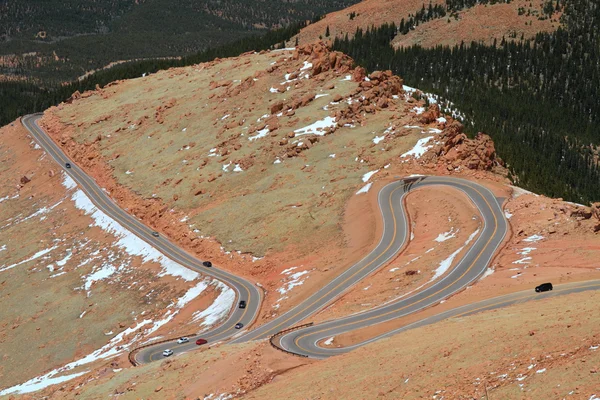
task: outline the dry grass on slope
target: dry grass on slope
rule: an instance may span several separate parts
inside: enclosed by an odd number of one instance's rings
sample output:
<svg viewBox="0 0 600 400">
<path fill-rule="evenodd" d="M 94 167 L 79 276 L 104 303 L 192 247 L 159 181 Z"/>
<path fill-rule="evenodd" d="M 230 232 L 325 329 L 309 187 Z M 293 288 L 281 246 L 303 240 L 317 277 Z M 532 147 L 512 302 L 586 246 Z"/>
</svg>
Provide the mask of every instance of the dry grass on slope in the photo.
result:
<svg viewBox="0 0 600 400">
<path fill-rule="evenodd" d="M 504 36 L 507 40 L 535 37 L 538 32 L 551 32 L 559 27 L 560 12 L 553 14 L 551 18 L 545 18 L 542 10 L 544 3 L 525 0 L 516 0 L 508 3 L 500 2 L 495 4 L 479 5 L 458 12 L 456 16 L 447 16 L 419 24 L 406 35 L 398 35 L 391 43 L 396 47 L 419 45 L 425 47 L 433 47 L 439 45 L 457 45 L 461 43 L 481 42 L 492 44 L 495 38 L 500 42 Z M 373 26 L 377 27 L 386 23 L 399 25 L 402 19 L 408 20 L 410 15 L 414 15 L 424 7 L 438 4 L 445 7 L 445 1 L 399 0 L 366 0 L 345 9 L 328 14 L 321 20 L 304 28 L 297 36 L 299 43 L 310 43 L 320 39 L 329 40 L 336 37 L 343 38 L 346 34 L 351 38 L 358 28 L 365 30 Z M 330 38 L 324 37 L 329 26 Z M 289 43 L 295 43 L 296 36 Z"/>
<path fill-rule="evenodd" d="M 64 187 L 65 178 L 58 165 L 32 141 L 25 129 L 17 122 L 0 129 L 0 276 L 0 391 L 85 357 L 106 346 L 104 350 L 84 363 L 87 369 L 94 367 L 93 359 L 112 364 L 114 368 L 129 366 L 126 357 L 105 359 L 104 354 L 118 346 L 126 346 L 113 354 L 126 353 L 127 344 L 144 339 L 143 335 L 149 324 L 132 331 L 121 340 L 116 339 L 120 333 L 144 320 L 160 320 L 169 309 L 172 300 L 182 296 L 196 282 L 172 276 L 164 271 L 160 264 L 130 254 L 115 232 L 102 229 L 91 214 L 80 207 L 81 193 L 78 189 Z M 217 294 L 217 290 L 207 290 L 191 302 L 198 309 L 206 307 Z M 184 322 L 175 319 L 168 328 L 172 329 Z M 199 328 L 197 322 L 193 328 L 186 326 L 187 330 Z"/>
<path fill-rule="evenodd" d="M 63 104 L 48 111 L 44 119 L 47 129 L 71 156 L 120 202 L 122 206 L 190 251 L 236 273 L 258 280 L 268 291 L 266 310 L 281 312 L 290 294 L 277 294 L 282 284 L 295 287 L 281 271 L 295 267 L 300 271 L 310 271 L 308 282 L 296 291 L 309 292 L 365 254 L 354 250 L 373 244 L 375 231 L 352 249 L 348 248 L 343 225 L 346 203 L 368 182 L 410 171 L 411 165 L 403 155 L 425 136 L 434 138 L 446 124 L 433 118 L 419 123 L 423 116 L 415 114 L 419 104 L 402 90 L 402 80 L 386 72 L 366 78 L 362 69 L 353 69 L 351 59 L 341 54 L 331 52 L 320 43 L 293 50 L 252 54 L 159 73 L 139 79 L 114 83 L 103 89 L 77 96 L 71 104 Z M 307 129 L 315 124 L 325 129 Z M 364 174 L 379 171 L 372 177 Z M 264 260 L 253 258 L 266 255 Z"/>
<path fill-rule="evenodd" d="M 491 45 L 495 39 L 499 45 L 504 37 L 507 40 L 533 39 L 538 32 L 554 32 L 560 25 L 559 20 L 561 13 L 556 13 L 550 18 L 539 19 L 543 14 L 542 7 L 544 3 L 538 3 L 527 0 L 516 0 L 509 3 L 498 3 L 491 5 L 478 5 L 459 12 L 457 18 L 448 16 L 444 18 L 432 20 L 418 25 L 406 35 L 397 35 L 392 42 L 394 47 L 409 47 L 413 45 L 419 45 L 423 47 L 448 46 L 460 45 L 461 41 L 468 44 L 474 41 Z"/>
<path fill-rule="evenodd" d="M 491 399 L 514 399 L 567 398 L 590 399 L 592 395 L 600 395 L 598 383 L 598 369 L 600 365 L 600 335 L 597 330 L 600 311 L 597 306 L 600 293 L 589 292 L 521 304 L 472 316 L 452 319 L 403 333 L 358 349 L 350 353 L 296 369 L 244 397 L 248 399 L 284 398 L 289 399 L 406 399 L 429 398 L 462 399 L 485 398 L 485 386 Z"/>
</svg>

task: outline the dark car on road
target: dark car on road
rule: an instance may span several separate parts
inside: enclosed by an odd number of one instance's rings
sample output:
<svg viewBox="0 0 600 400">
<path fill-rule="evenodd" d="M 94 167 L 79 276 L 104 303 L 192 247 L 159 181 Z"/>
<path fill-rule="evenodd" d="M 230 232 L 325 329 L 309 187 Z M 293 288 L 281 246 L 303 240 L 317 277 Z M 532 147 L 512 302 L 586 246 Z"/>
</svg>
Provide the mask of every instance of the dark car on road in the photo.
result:
<svg viewBox="0 0 600 400">
<path fill-rule="evenodd" d="M 202 265 L 209 268 L 212 267 L 212 263 L 209 261 L 205 261 L 201 264 L 204 264 Z"/>
<path fill-rule="evenodd" d="M 239 303 L 239 308 L 242 309 L 246 308 L 246 304 L 247 304 L 245 300 L 241 300 Z"/>
<path fill-rule="evenodd" d="M 208 343 L 206 339 L 197 339 L 196 341 L 196 345 L 203 345 Z"/>
<path fill-rule="evenodd" d="M 152 236 L 157 237 L 159 237 L 159 233 L 155 231 L 153 231 L 152 234 Z"/>
<path fill-rule="evenodd" d="M 70 163 L 66 163 L 65 166 L 68 170 L 69 169 L 71 168 L 71 164 Z"/>
<path fill-rule="evenodd" d="M 240 322 L 235 325 L 235 329 L 240 329 L 244 326 L 243 323 Z"/>
<path fill-rule="evenodd" d="M 543 283 L 535 288 L 535 291 L 538 292 L 544 292 L 553 290 L 553 285 L 550 283 Z"/>
</svg>

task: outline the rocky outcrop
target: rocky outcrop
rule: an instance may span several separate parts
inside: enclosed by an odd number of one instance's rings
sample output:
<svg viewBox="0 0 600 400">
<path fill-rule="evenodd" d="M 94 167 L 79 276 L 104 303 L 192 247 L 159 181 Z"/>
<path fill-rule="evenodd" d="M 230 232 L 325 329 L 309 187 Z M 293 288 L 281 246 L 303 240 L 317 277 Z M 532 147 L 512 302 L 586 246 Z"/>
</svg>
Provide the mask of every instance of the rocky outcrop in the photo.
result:
<svg viewBox="0 0 600 400">
<path fill-rule="evenodd" d="M 594 232 L 600 232 L 600 202 L 597 202 L 592 204 L 591 208 L 591 212 L 593 216 L 597 221 L 594 226 L 593 228 Z"/>
<path fill-rule="evenodd" d="M 308 56 L 308 60 L 312 65 L 311 70 L 311 74 L 313 77 L 327 71 L 334 70 L 339 73 L 344 73 L 350 71 L 352 68 L 353 62 L 351 58 L 344 54 L 339 52 L 332 52 L 327 45 L 323 41 L 309 44 L 298 47 L 293 54 L 293 59 L 296 60 L 302 59 Z"/>
<path fill-rule="evenodd" d="M 440 110 L 438 104 L 433 103 L 429 106 L 428 110 L 424 112 L 418 117 L 418 121 L 423 124 L 428 124 L 432 123 L 436 121 L 436 119 L 440 117 Z"/>
<path fill-rule="evenodd" d="M 480 170 L 491 171 L 505 176 L 506 172 L 503 161 L 496 155 L 494 143 L 490 137 L 482 132 L 478 133 L 474 139 L 469 139 L 463 131 L 463 125 L 456 121 L 452 121 L 442 132 L 437 143 L 424 157 L 425 161 L 431 163 L 441 163 L 446 164 L 446 168 L 450 171 L 460 168 L 460 167 L 472 170 Z M 434 116 L 436 111 L 430 106 L 430 110 Z"/>
</svg>

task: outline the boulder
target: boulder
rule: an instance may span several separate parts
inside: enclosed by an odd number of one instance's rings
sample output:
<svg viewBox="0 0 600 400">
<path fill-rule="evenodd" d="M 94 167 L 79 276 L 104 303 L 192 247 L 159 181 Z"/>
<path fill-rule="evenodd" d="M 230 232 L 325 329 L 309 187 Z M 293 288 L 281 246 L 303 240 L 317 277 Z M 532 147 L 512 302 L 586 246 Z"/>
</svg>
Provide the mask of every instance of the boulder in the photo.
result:
<svg viewBox="0 0 600 400">
<path fill-rule="evenodd" d="M 440 110 L 438 104 L 434 104 L 436 103 L 430 105 L 428 109 L 419 116 L 418 121 L 423 124 L 429 124 L 435 121 L 436 121 L 436 119 L 440 117 Z"/>
<path fill-rule="evenodd" d="M 584 219 L 589 219 L 592 217 L 593 213 L 591 209 L 587 207 L 577 207 L 577 208 L 573 210 L 569 213 L 571 218 Z"/>
<path fill-rule="evenodd" d="M 283 101 L 279 101 L 271 105 L 270 112 L 272 114 L 276 114 L 281 111 L 282 111 L 284 106 L 284 102 Z"/>
</svg>

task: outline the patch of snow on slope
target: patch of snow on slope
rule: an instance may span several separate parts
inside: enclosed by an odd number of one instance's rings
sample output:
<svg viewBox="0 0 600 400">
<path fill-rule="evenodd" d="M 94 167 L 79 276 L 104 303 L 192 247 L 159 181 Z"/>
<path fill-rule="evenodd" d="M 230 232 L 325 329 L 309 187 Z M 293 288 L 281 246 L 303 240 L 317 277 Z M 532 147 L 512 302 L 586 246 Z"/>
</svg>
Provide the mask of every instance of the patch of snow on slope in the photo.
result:
<svg viewBox="0 0 600 400">
<path fill-rule="evenodd" d="M 520 250 L 522 251 L 518 252 L 516 253 L 522 255 L 527 255 L 531 253 L 532 251 L 537 249 L 538 248 L 530 247 L 526 247 Z"/>
<path fill-rule="evenodd" d="M 11 394 L 22 394 L 29 393 L 41 390 L 50 386 L 62 383 L 78 377 L 85 374 L 90 371 L 85 371 L 81 372 L 57 377 L 49 376 L 43 376 L 34 378 L 22 384 L 11 387 L 0 391 L 0 396 Z"/>
<path fill-rule="evenodd" d="M 323 119 L 315 122 L 312 124 L 303 128 L 298 129 L 294 131 L 296 133 L 296 137 L 301 135 L 314 134 L 320 136 L 325 136 L 325 128 L 332 127 L 336 125 L 336 118 L 328 116 Z"/>
<path fill-rule="evenodd" d="M 28 258 L 24 260 L 14 264 L 7 266 L 3 266 L 0 268 L 0 272 L 2 272 L 13 268 L 28 262 L 31 261 L 35 260 L 49 253 L 53 250 L 57 248 L 57 246 L 53 246 L 53 247 L 41 250 L 35 253 L 35 254 Z"/>
<path fill-rule="evenodd" d="M 301 66 L 300 71 L 308 70 L 309 69 L 313 67 L 313 64 L 307 61 L 304 61 L 304 63 L 302 67 Z"/>
<path fill-rule="evenodd" d="M 2 198 L 0 198 L 0 203 L 1 203 L 7 200 L 15 199 L 19 197 L 19 196 L 18 192 L 17 194 L 11 197 L 12 196 L 8 195 Z"/>
<path fill-rule="evenodd" d="M 489 266 L 481 277 L 480 279 L 483 279 L 491 275 L 496 271 L 490 267 Z"/>
<path fill-rule="evenodd" d="M 537 242 L 543 239 L 544 239 L 544 237 L 540 235 L 535 234 L 531 236 L 530 236 L 525 239 L 523 239 L 524 242 L 533 243 Z"/>
<path fill-rule="evenodd" d="M 270 131 L 268 127 L 265 127 L 265 128 L 259 131 L 258 132 L 255 136 L 252 136 L 248 138 L 251 141 L 259 139 L 265 137 L 269 134 Z"/>
<path fill-rule="evenodd" d="M 378 172 L 380 171 L 378 170 L 374 170 L 376 171 L 371 171 L 363 175 L 362 180 L 364 182 L 368 182 L 371 177 Z"/>
<path fill-rule="evenodd" d="M 83 191 L 78 189 L 73 193 L 72 198 L 77 208 L 82 210 L 94 220 L 94 225 L 98 226 L 104 230 L 114 235 L 117 239 L 116 245 L 124 250 L 129 254 L 133 256 L 141 256 L 144 262 L 158 262 L 163 268 L 161 272 L 158 276 L 161 277 L 167 275 L 177 276 L 182 278 L 187 281 L 192 281 L 198 278 L 199 274 L 169 259 L 150 245 L 139 238 L 125 228 L 94 205 Z"/>
<path fill-rule="evenodd" d="M 117 270 L 117 268 L 110 264 L 104 263 L 101 268 L 96 271 L 85 277 L 85 281 L 84 288 L 88 294 L 88 298 L 90 293 L 89 292 L 93 283 L 98 281 L 103 280 L 113 275 Z"/>
<path fill-rule="evenodd" d="M 324 345 L 327 345 L 328 346 L 332 344 L 334 339 L 334 337 L 330 337 L 330 338 L 324 341 Z"/>
<path fill-rule="evenodd" d="M 459 229 L 455 231 L 453 226 L 450 230 L 450 231 L 443 233 L 440 234 L 433 240 L 440 243 L 448 240 L 452 238 L 456 237 L 456 233 L 460 232 L 459 231 Z"/>
<path fill-rule="evenodd" d="M 377 144 L 385 139 L 385 136 L 376 136 L 373 140 L 372 138 L 373 143 Z"/>
<path fill-rule="evenodd" d="M 202 320 L 201 327 L 207 327 L 212 326 L 227 316 L 234 304 L 236 296 L 235 291 L 228 286 L 219 281 L 213 281 L 213 285 L 220 290 L 220 294 L 210 306 L 204 310 L 195 312 L 192 321 L 194 322 Z"/>
<path fill-rule="evenodd" d="M 288 275 L 290 279 L 285 282 L 283 286 L 277 289 L 280 294 L 284 295 L 293 289 L 294 287 L 302 285 L 305 279 L 299 279 L 303 276 L 309 273 L 309 271 L 305 270 Z"/>
<path fill-rule="evenodd" d="M 290 292 L 294 287 L 302 285 L 308 276 L 309 271 L 307 270 L 292 273 L 298 267 L 291 267 L 281 272 L 282 275 L 286 275 L 288 276 L 282 279 L 283 285 L 279 288 L 277 290 L 281 295 L 273 307 L 275 309 L 279 308 L 279 303 L 289 297 L 285 295 Z"/>
<path fill-rule="evenodd" d="M 432 279 L 436 279 L 441 276 L 449 269 L 453 262 L 455 257 L 469 244 L 478 233 L 480 229 L 478 229 L 472 234 L 471 234 L 463 246 L 453 253 L 447 258 L 441 262 L 439 266 L 436 270 L 434 275 Z"/>
<path fill-rule="evenodd" d="M 428 137 L 424 138 L 418 140 L 415 146 L 409 151 L 401 155 L 402 158 L 410 156 L 414 156 L 414 158 L 419 158 L 428 150 L 434 146 L 432 145 L 428 146 L 424 146 L 432 139 L 433 139 L 433 135 Z"/>
<path fill-rule="evenodd" d="M 363 193 L 367 193 L 370 189 L 372 185 L 372 182 L 371 182 L 369 183 L 368 183 L 364 186 L 358 191 L 356 193 L 357 195 Z"/>
</svg>

